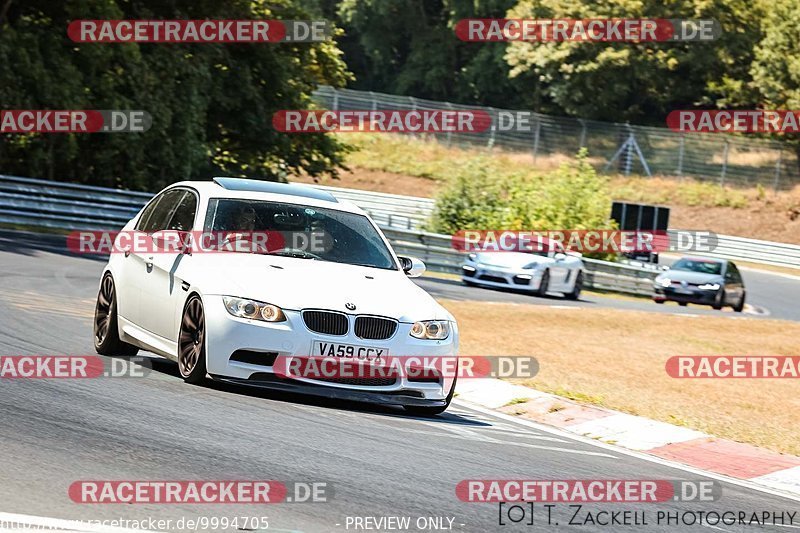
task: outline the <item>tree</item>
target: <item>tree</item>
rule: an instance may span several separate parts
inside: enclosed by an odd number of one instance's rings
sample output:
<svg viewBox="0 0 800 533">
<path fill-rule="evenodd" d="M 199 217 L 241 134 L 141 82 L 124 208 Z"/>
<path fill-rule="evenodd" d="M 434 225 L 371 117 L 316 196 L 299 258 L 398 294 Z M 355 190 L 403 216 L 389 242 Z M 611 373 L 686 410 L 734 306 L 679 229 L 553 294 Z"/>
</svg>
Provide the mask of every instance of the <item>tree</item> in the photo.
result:
<svg viewBox="0 0 800 533">
<path fill-rule="evenodd" d="M 408 95 L 429 99 L 512 108 L 522 104 L 522 95 L 508 75 L 510 67 L 503 61 L 506 43 L 470 43 L 458 41 L 453 29 L 457 21 L 464 18 L 481 18 L 502 17 L 513 4 L 514 0 L 342 0 L 338 8 L 338 17 L 347 35 L 342 45 L 347 63 L 356 76 L 352 88 Z"/>
<path fill-rule="evenodd" d="M 663 125 L 663 119 L 671 110 L 698 107 L 715 107 L 725 101 L 731 82 L 749 79 L 749 66 L 755 44 L 760 40 L 762 8 L 759 3 L 747 0 L 604 0 L 522 0 L 509 12 L 509 18 L 649 18 L 718 19 L 724 32 L 715 42 L 644 42 L 640 43 L 552 42 L 543 43 L 515 42 L 509 45 L 506 58 L 511 68 L 511 76 L 528 82 L 531 87 L 541 90 L 538 100 L 529 103 L 546 112 L 562 112 L 569 115 L 601 120 L 648 122 Z"/>
<path fill-rule="evenodd" d="M 154 117 L 150 131 L 137 134 L 6 134 L 0 137 L 0 163 L 4 172 L 95 184 L 153 190 L 178 180 L 228 174 L 279 180 L 289 173 L 306 172 L 312 175 L 335 171 L 342 162 L 343 147 L 334 137 L 320 134 L 289 135 L 276 132 L 271 125 L 272 114 L 279 109 L 308 108 L 314 88 L 320 84 L 342 86 L 349 77 L 335 42 L 262 44 L 75 44 L 69 40 L 65 31 L 70 20 L 80 19 L 310 19 L 309 14 L 288 1 L 242 0 L 142 0 L 64 1 L 31 0 L 11 3 L 0 23 L 0 109 L 143 109 Z"/>
</svg>

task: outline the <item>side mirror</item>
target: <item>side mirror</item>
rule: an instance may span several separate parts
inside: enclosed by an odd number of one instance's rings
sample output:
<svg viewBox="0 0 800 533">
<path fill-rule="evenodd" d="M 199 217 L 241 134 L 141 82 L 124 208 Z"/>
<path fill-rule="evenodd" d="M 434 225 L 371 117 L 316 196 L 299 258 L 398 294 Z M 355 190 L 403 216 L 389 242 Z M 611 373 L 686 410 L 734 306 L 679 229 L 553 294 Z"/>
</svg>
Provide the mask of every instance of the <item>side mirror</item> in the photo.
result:
<svg viewBox="0 0 800 533">
<path fill-rule="evenodd" d="M 423 262 L 416 258 L 412 257 L 398 256 L 401 267 L 408 277 L 413 278 L 419 277 L 425 272 L 426 268 Z"/>
<path fill-rule="evenodd" d="M 561 261 L 565 259 L 567 257 L 565 253 L 557 252 L 559 253 L 555 253 L 554 258 L 557 261 Z"/>
</svg>

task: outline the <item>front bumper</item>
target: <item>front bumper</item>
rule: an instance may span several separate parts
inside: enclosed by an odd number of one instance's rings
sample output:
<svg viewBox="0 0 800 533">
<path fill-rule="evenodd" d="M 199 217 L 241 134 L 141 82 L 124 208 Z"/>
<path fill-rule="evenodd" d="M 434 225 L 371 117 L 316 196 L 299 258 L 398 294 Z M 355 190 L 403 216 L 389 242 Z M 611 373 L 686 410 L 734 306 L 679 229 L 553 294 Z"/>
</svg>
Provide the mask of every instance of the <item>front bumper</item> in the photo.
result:
<svg viewBox="0 0 800 533">
<path fill-rule="evenodd" d="M 385 405 L 442 407 L 446 405 L 446 399 L 432 399 L 425 397 L 423 392 L 413 389 L 404 389 L 388 391 L 379 391 L 350 388 L 336 387 L 290 379 L 286 379 L 272 373 L 253 374 L 249 379 L 232 378 L 223 376 L 211 375 L 212 380 L 234 384 L 315 396 L 340 400 L 376 403 Z"/>
<path fill-rule="evenodd" d="M 485 265 L 478 263 L 468 262 L 461 266 L 462 281 L 482 286 L 504 288 L 509 288 L 517 290 L 532 291 L 537 291 L 540 286 L 543 270 L 537 269 L 511 269 L 503 267 Z"/>
<path fill-rule="evenodd" d="M 276 356 L 289 360 L 293 357 L 307 357 L 313 354 L 313 342 L 318 341 L 386 349 L 389 356 L 456 356 L 458 349 L 458 331 L 455 323 L 451 323 L 451 335 L 443 341 L 421 340 L 408 335 L 412 324 L 400 323 L 394 335 L 387 340 L 368 340 L 357 337 L 353 332 L 352 321 L 347 335 L 335 336 L 316 333 L 307 328 L 299 311 L 285 310 L 286 322 L 270 323 L 234 317 L 227 312 L 220 295 L 205 295 L 204 302 L 207 329 L 206 342 L 208 373 L 216 380 L 344 399 L 403 405 L 443 405 L 453 385 L 453 377 L 443 377 L 437 381 L 419 381 L 401 375 L 390 384 L 351 384 L 296 377 L 291 379 L 280 376 L 272 366 Z M 247 362 L 231 360 L 233 353 L 242 350 L 251 352 Z M 259 357 L 263 353 L 263 362 Z"/>
<path fill-rule="evenodd" d="M 653 299 L 659 301 L 672 301 L 686 303 L 691 303 L 703 305 L 711 305 L 715 303 L 717 299 L 718 291 L 716 290 L 685 289 L 680 291 L 672 287 L 661 287 L 659 286 L 654 289 Z"/>
</svg>

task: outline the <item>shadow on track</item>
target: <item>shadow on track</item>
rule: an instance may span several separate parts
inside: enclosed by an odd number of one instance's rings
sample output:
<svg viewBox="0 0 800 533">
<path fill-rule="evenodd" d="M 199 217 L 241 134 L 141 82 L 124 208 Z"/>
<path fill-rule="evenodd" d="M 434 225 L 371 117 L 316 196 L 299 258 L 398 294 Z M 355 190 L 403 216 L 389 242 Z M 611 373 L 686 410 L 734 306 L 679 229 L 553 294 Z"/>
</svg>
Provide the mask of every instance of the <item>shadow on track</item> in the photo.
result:
<svg viewBox="0 0 800 533">
<path fill-rule="evenodd" d="M 84 258 L 95 261 L 106 261 L 108 256 L 88 254 L 77 254 L 68 250 L 66 235 L 50 234 L 12 230 L 0 229 L 0 252 L 12 253 L 31 257 L 35 256 L 39 252 L 46 252 L 68 256 Z"/>
<path fill-rule="evenodd" d="M 345 410 L 398 418 L 422 420 L 444 424 L 451 424 L 478 427 L 490 426 L 490 424 L 479 420 L 475 420 L 446 411 L 442 414 L 429 417 L 415 416 L 406 413 L 401 407 L 329 398 L 271 389 L 263 387 L 252 387 L 207 379 L 202 385 L 192 385 L 184 383 L 179 373 L 177 363 L 146 352 L 135 357 L 147 357 L 152 370 L 174 378 L 179 386 L 188 387 L 194 386 L 226 393 L 274 401 L 319 407 L 328 409 Z M 110 357 L 126 360 L 131 358 L 125 356 L 112 356 Z"/>
</svg>

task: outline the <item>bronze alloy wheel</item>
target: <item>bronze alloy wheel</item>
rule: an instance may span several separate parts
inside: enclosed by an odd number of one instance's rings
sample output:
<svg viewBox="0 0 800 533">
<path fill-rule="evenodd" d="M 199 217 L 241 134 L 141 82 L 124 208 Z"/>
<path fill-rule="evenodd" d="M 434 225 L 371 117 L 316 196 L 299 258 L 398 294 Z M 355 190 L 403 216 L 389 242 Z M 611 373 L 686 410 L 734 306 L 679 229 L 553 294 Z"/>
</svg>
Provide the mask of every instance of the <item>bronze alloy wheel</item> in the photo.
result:
<svg viewBox="0 0 800 533">
<path fill-rule="evenodd" d="M 181 324 L 178 346 L 178 364 L 181 375 L 188 383 L 200 383 L 205 377 L 206 372 L 205 355 L 205 323 L 203 305 L 199 296 L 193 295 L 186 304 Z"/>
<path fill-rule="evenodd" d="M 108 275 L 103 278 L 99 292 L 95 312 L 94 323 L 95 345 L 102 345 L 106 339 L 111 326 L 112 316 L 112 306 L 114 302 L 114 286 L 112 277 Z"/>
<path fill-rule="evenodd" d="M 114 280 L 110 273 L 106 273 L 102 279 L 98 293 L 95 310 L 93 330 L 95 351 L 102 355 L 118 356 L 122 355 L 126 356 L 135 355 L 138 351 L 138 347 L 121 340 L 119 336 L 117 317 L 117 301 Z"/>
</svg>

